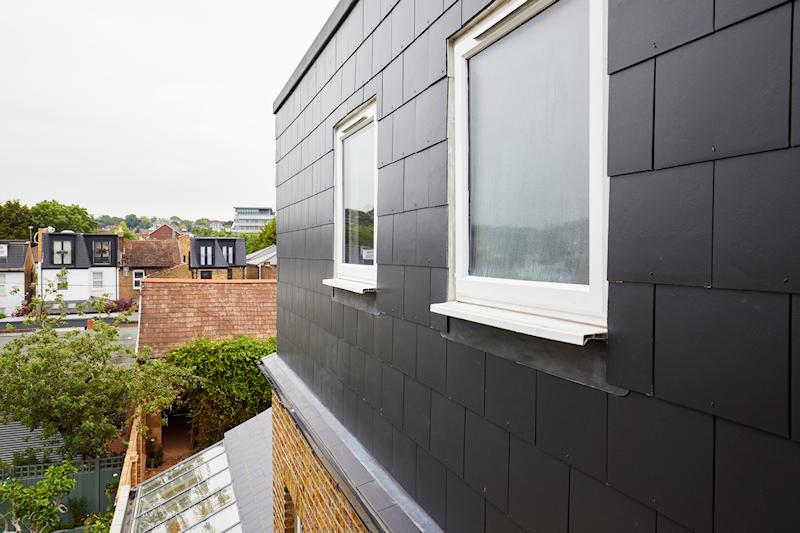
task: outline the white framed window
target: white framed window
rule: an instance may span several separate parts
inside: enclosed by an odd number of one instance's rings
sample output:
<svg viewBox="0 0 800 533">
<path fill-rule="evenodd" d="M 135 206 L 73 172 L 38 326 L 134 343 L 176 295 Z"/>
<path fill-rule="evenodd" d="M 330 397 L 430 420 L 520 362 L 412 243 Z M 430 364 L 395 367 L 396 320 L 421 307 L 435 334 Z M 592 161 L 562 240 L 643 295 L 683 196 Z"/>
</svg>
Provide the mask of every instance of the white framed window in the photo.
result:
<svg viewBox="0 0 800 533">
<path fill-rule="evenodd" d="M 111 264 L 111 240 L 103 240 L 101 241 L 93 241 L 92 245 L 93 257 L 93 264 Z"/>
<path fill-rule="evenodd" d="M 605 1 L 588 0 L 509 0 L 495 3 L 482 17 L 451 40 L 450 67 L 453 133 L 450 146 L 451 168 L 451 239 L 453 275 L 447 303 L 431 305 L 434 312 L 561 341 L 582 344 L 588 339 L 605 335 L 607 310 L 606 256 L 608 179 L 605 170 L 605 137 L 607 76 L 605 72 Z"/>
<path fill-rule="evenodd" d="M 6 274 L 4 273 L 0 273 L 0 296 L 5 296 L 9 293 L 6 287 Z"/>
<path fill-rule="evenodd" d="M 137 290 L 141 289 L 142 281 L 145 276 L 145 270 L 134 270 L 132 276 L 133 284 L 133 288 Z"/>
<path fill-rule="evenodd" d="M 222 248 L 223 254 L 228 264 L 234 264 L 234 246 L 230 245 L 223 245 Z"/>
<path fill-rule="evenodd" d="M 334 248 L 335 279 L 323 280 L 324 284 L 360 293 L 375 290 L 377 278 L 377 263 L 376 246 L 377 224 L 376 208 L 377 202 L 377 139 L 376 106 L 373 99 L 343 119 L 334 129 L 335 188 Z"/>
<path fill-rule="evenodd" d="M 68 265 L 72 264 L 72 241 L 64 239 L 53 240 L 52 246 L 53 248 L 53 264 L 58 265 Z"/>
<path fill-rule="evenodd" d="M 95 289 L 103 289 L 103 271 L 92 271 L 92 287 Z"/>
<path fill-rule="evenodd" d="M 213 263 L 213 249 L 212 245 L 208 244 L 203 244 L 199 246 L 200 258 L 200 266 L 211 266 Z"/>
<path fill-rule="evenodd" d="M 8 256 L 8 244 L 0 244 L 0 259 L 6 259 Z"/>
</svg>

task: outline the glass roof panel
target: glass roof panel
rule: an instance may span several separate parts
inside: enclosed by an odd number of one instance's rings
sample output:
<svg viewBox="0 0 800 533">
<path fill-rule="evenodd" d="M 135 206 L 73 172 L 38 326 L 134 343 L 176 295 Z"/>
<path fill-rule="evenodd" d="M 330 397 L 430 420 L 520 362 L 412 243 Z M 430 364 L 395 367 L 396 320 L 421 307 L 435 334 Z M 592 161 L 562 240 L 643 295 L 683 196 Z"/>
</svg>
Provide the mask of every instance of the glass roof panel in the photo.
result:
<svg viewBox="0 0 800 533">
<path fill-rule="evenodd" d="M 162 485 L 156 490 L 150 492 L 142 496 L 140 500 L 137 512 L 139 515 L 143 514 L 157 506 L 183 492 L 193 486 L 207 479 L 228 467 L 227 457 L 223 454 L 174 479 L 170 482 Z"/>
<path fill-rule="evenodd" d="M 177 496 L 161 504 L 150 511 L 136 518 L 138 523 L 137 532 L 142 532 L 200 503 L 206 502 L 213 504 L 215 496 L 224 488 L 230 488 L 231 479 L 230 470 L 225 470 L 219 473 L 181 493 Z M 218 505 L 212 505 L 209 512 L 203 516 L 207 516 L 222 507 L 222 502 Z M 223 502 L 226 504 L 233 501 L 233 493 L 231 488 L 231 496 Z M 169 532 L 176 531 L 170 528 Z"/>
<path fill-rule="evenodd" d="M 236 505 L 231 505 L 221 511 L 211 516 L 203 522 L 193 527 L 188 531 L 191 533 L 221 533 L 238 524 L 240 520 Z"/>
<path fill-rule="evenodd" d="M 233 487 L 229 486 L 224 489 L 213 494 L 165 522 L 150 530 L 155 533 L 173 533 L 182 532 L 197 524 L 213 514 L 218 510 L 226 506 L 234 501 Z"/>
<path fill-rule="evenodd" d="M 185 460 L 174 467 L 155 477 L 142 483 L 139 488 L 140 494 L 146 494 L 158 488 L 191 470 L 210 460 L 224 452 L 224 446 L 219 443 Z"/>
</svg>

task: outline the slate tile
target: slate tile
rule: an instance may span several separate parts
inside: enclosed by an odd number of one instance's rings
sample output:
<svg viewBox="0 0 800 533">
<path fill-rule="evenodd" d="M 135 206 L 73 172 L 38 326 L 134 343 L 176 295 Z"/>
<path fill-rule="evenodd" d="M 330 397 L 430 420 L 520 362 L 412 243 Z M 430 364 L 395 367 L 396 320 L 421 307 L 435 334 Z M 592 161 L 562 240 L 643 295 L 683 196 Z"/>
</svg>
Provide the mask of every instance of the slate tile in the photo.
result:
<svg viewBox="0 0 800 533">
<path fill-rule="evenodd" d="M 350 432 L 356 434 L 358 427 L 358 409 L 360 401 L 359 395 L 354 392 L 349 388 L 344 388 L 343 395 L 344 414 L 343 423 Z"/>
<path fill-rule="evenodd" d="M 434 267 L 447 267 L 447 242 L 448 230 L 447 207 L 433 207 L 426 209 L 417 210 L 417 225 L 416 264 Z"/>
<path fill-rule="evenodd" d="M 605 479 L 606 433 L 606 393 L 567 381 L 538 371 L 536 407 L 536 444 L 542 450 L 565 461 L 598 479 Z"/>
<path fill-rule="evenodd" d="M 530 531 L 546 531 L 556 533 L 566 533 L 568 520 L 569 486 L 569 466 L 551 457 L 512 435 L 510 444 L 509 511 L 510 517 Z"/>
<path fill-rule="evenodd" d="M 714 186 L 713 163 L 704 163 L 647 173 L 612 178 L 610 186 L 609 242 L 608 278 L 612 280 L 709 286 L 711 282 L 712 221 Z"/>
<path fill-rule="evenodd" d="M 416 264 L 417 242 L 417 211 L 399 213 L 395 217 L 393 227 L 394 232 L 393 239 L 393 259 L 396 264 L 411 265 Z"/>
<path fill-rule="evenodd" d="M 378 311 L 394 316 L 402 316 L 403 310 L 403 302 L 404 270 L 403 266 L 378 265 L 377 272 L 377 294 L 376 298 Z"/>
<path fill-rule="evenodd" d="M 358 313 L 358 310 L 349 306 L 344 306 L 343 312 L 344 328 L 344 337 L 347 342 L 352 345 L 357 344 Z"/>
<path fill-rule="evenodd" d="M 373 31 L 381 21 L 380 5 L 379 0 L 364 0 L 363 3 L 364 30 L 364 34 L 368 35 L 373 32 Z"/>
<path fill-rule="evenodd" d="M 714 4 L 715 12 L 714 20 L 716 30 L 748 17 L 776 6 L 786 1 L 784 0 L 715 0 Z"/>
<path fill-rule="evenodd" d="M 382 314 L 375 318 L 373 327 L 374 333 L 374 353 L 379 357 L 388 363 L 392 363 L 393 335 L 393 327 L 394 319 L 389 315 Z"/>
<path fill-rule="evenodd" d="M 446 530 L 462 533 L 484 533 L 484 502 L 483 498 L 452 472 L 448 471 L 447 476 Z"/>
<path fill-rule="evenodd" d="M 394 219 L 392 215 L 378 217 L 377 234 L 377 255 L 376 262 L 379 264 L 393 264 L 393 223 Z"/>
<path fill-rule="evenodd" d="M 415 0 L 415 15 L 414 32 L 415 36 L 419 35 L 429 27 L 433 21 L 443 12 L 443 0 Z"/>
<path fill-rule="evenodd" d="M 608 483 L 640 502 L 690 527 L 699 533 L 712 531 L 714 422 L 713 417 L 658 400 L 645 397 L 634 393 L 624 397 L 609 397 L 608 416 Z"/>
<path fill-rule="evenodd" d="M 374 323 L 374 319 L 372 315 L 361 310 L 358 315 L 357 345 L 358 345 L 360 349 L 368 353 L 373 352 Z"/>
<path fill-rule="evenodd" d="M 377 26 L 373 34 L 373 38 L 372 71 L 376 73 L 381 71 L 392 60 L 391 45 L 391 18 L 386 18 Z"/>
<path fill-rule="evenodd" d="M 797 207 L 795 199 L 800 195 L 800 182 L 796 179 L 800 169 L 800 149 L 790 149 L 725 160 L 716 163 L 714 185 L 714 287 L 800 293 L 800 276 L 795 275 L 800 269 L 800 251 L 796 245 L 800 236 L 800 228 L 797 224 Z"/>
<path fill-rule="evenodd" d="M 613 489 L 587 476 L 576 469 L 571 469 L 571 476 L 569 529 L 570 533 L 617 533 L 621 532 L 640 533 L 656 533 L 656 513 Z"/>
<path fill-rule="evenodd" d="M 394 163 L 380 168 L 378 172 L 378 215 L 385 215 L 403 212 L 404 165 L 404 161 L 398 161 Z"/>
<path fill-rule="evenodd" d="M 442 394 L 446 394 L 446 341 L 438 331 L 425 327 L 417 326 L 417 379 L 422 383 Z"/>
<path fill-rule="evenodd" d="M 461 406 L 432 391 L 431 396 L 431 420 L 430 449 L 431 453 L 451 470 L 459 475 L 463 475 L 465 422 L 465 409 Z"/>
<path fill-rule="evenodd" d="M 384 365 L 382 373 L 382 392 L 381 415 L 387 419 L 394 427 L 401 428 L 403 420 L 403 374 L 393 368 Z"/>
<path fill-rule="evenodd" d="M 716 438 L 715 497 L 715 530 L 730 533 L 741 533 L 753 531 L 792 532 L 797 530 L 797 496 L 800 492 L 800 449 L 797 443 L 736 424 L 718 420 Z"/>
<path fill-rule="evenodd" d="M 372 37 L 370 36 L 361 44 L 356 53 L 355 58 L 355 86 L 360 87 L 367 83 L 373 75 L 372 66 L 372 56 L 373 50 Z"/>
<path fill-rule="evenodd" d="M 612 0 L 609 2 L 608 51 L 609 72 L 615 71 L 659 54 L 713 31 L 714 0 L 640 0 L 636 2 L 627 2 L 623 0 Z"/>
<path fill-rule="evenodd" d="M 401 431 L 395 429 L 393 435 L 393 462 L 392 475 L 409 494 L 414 498 L 416 489 L 416 462 L 417 464 L 416 451 L 417 447 L 413 440 L 406 435 Z"/>
<path fill-rule="evenodd" d="M 447 346 L 447 396 L 477 413 L 482 415 L 484 411 L 485 365 L 485 353 L 464 345 L 448 341 Z"/>
<path fill-rule="evenodd" d="M 442 529 L 446 526 L 446 468 L 422 447 L 417 447 L 416 500 Z"/>
<path fill-rule="evenodd" d="M 431 303 L 438 303 L 448 301 L 448 270 L 445 268 L 431 268 Z M 431 327 L 441 331 L 447 331 L 447 317 L 443 315 L 435 313 L 430 313 Z"/>
<path fill-rule="evenodd" d="M 406 266 L 405 270 L 404 293 L 404 318 L 409 321 L 425 326 L 429 325 L 430 317 L 430 269 L 426 267 L 414 267 Z"/>
<path fill-rule="evenodd" d="M 383 114 L 387 115 L 391 113 L 401 106 L 403 102 L 403 61 L 402 56 L 389 63 L 382 74 L 383 86 L 382 90 L 383 100 L 382 106 Z"/>
<path fill-rule="evenodd" d="M 486 359 L 486 387 L 485 398 L 486 418 L 501 427 L 530 442 L 534 442 L 535 419 L 536 381 L 536 371 L 531 368 L 500 357 L 489 355 Z"/>
<path fill-rule="evenodd" d="M 683 527 L 666 517 L 662 515 L 657 515 L 657 527 L 656 529 L 657 533 L 692 533 L 691 531 Z"/>
<path fill-rule="evenodd" d="M 409 322 L 399 319 L 395 319 L 393 335 L 393 365 L 407 375 L 413 377 L 416 375 L 416 326 Z"/>
<path fill-rule="evenodd" d="M 428 86 L 427 68 L 428 50 L 428 36 L 427 32 L 418 37 L 406 48 L 401 57 L 403 64 L 403 76 L 402 85 L 403 101 L 406 102 L 413 98 Z M 431 2 L 431 0 L 426 0 L 426 2 Z"/>
<path fill-rule="evenodd" d="M 465 23 L 476 15 L 492 2 L 490 0 L 462 0 L 462 14 L 461 21 L 463 25 Z"/>
<path fill-rule="evenodd" d="M 428 83 L 430 84 L 440 79 L 446 75 L 447 39 L 461 27 L 461 4 L 457 3 L 445 10 L 445 13 L 430 26 L 428 41 Z M 447 0 L 446 3 L 451 3 L 451 0 Z"/>
<path fill-rule="evenodd" d="M 392 25 L 392 55 L 396 57 L 410 44 L 414 36 L 414 0 L 400 0 L 392 11 L 391 15 Z"/>
<path fill-rule="evenodd" d="M 791 99 L 792 103 L 791 114 L 791 144 L 794 146 L 800 144 L 800 39 L 792 39 L 792 92 Z M 800 10 L 794 6 L 793 13 L 793 34 L 800 32 Z"/>
<path fill-rule="evenodd" d="M 609 85 L 608 138 L 608 175 L 615 175 L 648 170 L 652 169 L 653 110 L 654 102 L 655 60 L 651 60 L 619 72 L 610 77 Z"/>
<path fill-rule="evenodd" d="M 408 156 L 416 151 L 415 134 L 416 130 L 416 105 L 417 99 L 414 99 L 402 106 L 393 113 L 392 152 L 392 157 L 396 160 Z M 429 117 L 424 120 L 430 121 Z"/>
<path fill-rule="evenodd" d="M 382 382 L 382 371 L 383 365 L 380 360 L 370 354 L 365 354 L 364 390 L 363 397 L 374 409 L 380 409 L 382 400 L 381 392 Z"/>
<path fill-rule="evenodd" d="M 653 285 L 634 283 L 610 283 L 608 298 L 608 342 L 606 378 L 611 384 L 630 389 L 649 395 L 653 395 L 653 337 L 654 291 Z"/>
<path fill-rule="evenodd" d="M 378 122 L 378 166 L 381 167 L 392 162 L 393 158 L 392 150 L 393 148 L 393 115 L 389 115 Z"/>
<path fill-rule="evenodd" d="M 414 101 L 416 106 L 415 132 L 414 137 L 416 152 L 446 139 L 447 135 L 447 80 L 441 80 L 421 93 Z"/>
<path fill-rule="evenodd" d="M 657 397 L 782 435 L 788 435 L 789 295 L 677 287 L 656 286 L 655 391 Z"/>
<path fill-rule="evenodd" d="M 358 413 L 357 430 L 356 434 L 359 441 L 365 448 L 365 449 L 371 453 L 373 452 L 373 411 L 369 404 L 364 401 L 360 401 L 358 408 Z"/>
<path fill-rule="evenodd" d="M 790 408 L 791 416 L 791 435 L 793 440 L 800 442 L 800 296 L 793 295 L 791 302 L 791 373 L 791 404 Z"/>
<path fill-rule="evenodd" d="M 509 433 L 467 410 L 465 429 L 464 475 L 465 481 L 505 513 L 508 507 L 509 461 Z"/>
<path fill-rule="evenodd" d="M 432 392 L 428 388 L 420 384 L 411 378 L 407 377 L 404 380 L 404 412 L 403 431 L 421 446 L 427 449 L 429 448 L 430 428 L 431 404 L 430 396 Z"/>
<path fill-rule="evenodd" d="M 359 395 L 364 395 L 365 356 L 364 352 L 360 349 L 356 347 L 352 347 L 350 351 L 349 377 L 348 382 L 351 388 Z"/>
<path fill-rule="evenodd" d="M 491 532 L 495 531 L 509 533 L 524 533 L 524 530 L 516 524 L 507 516 L 493 505 L 490 503 L 486 503 L 486 530 Z"/>
<path fill-rule="evenodd" d="M 657 60 L 655 120 L 655 167 L 659 168 L 783 147 L 788 144 L 788 113 L 790 86 L 790 47 L 791 25 L 790 6 L 784 6 L 662 55 Z"/>
<path fill-rule="evenodd" d="M 431 171 L 429 164 L 429 149 L 421 152 L 414 154 L 405 159 L 404 185 L 403 200 L 403 210 L 409 210 L 422 208 L 428 206 L 429 175 Z"/>
<path fill-rule="evenodd" d="M 393 459 L 393 430 L 392 426 L 385 418 L 375 415 L 373 418 L 373 455 L 388 471 L 392 471 Z"/>
</svg>

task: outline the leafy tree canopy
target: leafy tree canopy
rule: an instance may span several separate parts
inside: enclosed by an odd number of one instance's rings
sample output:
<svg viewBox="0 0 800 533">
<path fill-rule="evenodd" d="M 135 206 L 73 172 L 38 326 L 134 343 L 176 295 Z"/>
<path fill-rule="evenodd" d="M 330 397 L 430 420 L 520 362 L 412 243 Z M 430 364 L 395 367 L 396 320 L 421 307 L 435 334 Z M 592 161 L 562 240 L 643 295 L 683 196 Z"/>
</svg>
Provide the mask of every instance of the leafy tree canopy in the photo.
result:
<svg viewBox="0 0 800 533">
<path fill-rule="evenodd" d="M 263 341 L 242 336 L 237 338 L 215 341 L 200 339 L 172 350 L 167 357 L 167 361 L 195 375 L 199 379 L 191 384 L 183 395 L 183 401 L 198 432 L 198 445 L 202 448 L 222 439 L 224 432 L 256 415 L 270 406 L 271 394 L 269 384 L 257 366 L 257 361 L 275 351 L 275 338 Z"/>
<path fill-rule="evenodd" d="M 259 233 L 246 236 L 246 250 L 248 254 L 260 250 L 276 243 L 277 239 L 276 229 L 277 219 L 275 217 L 265 225 Z"/>
<path fill-rule="evenodd" d="M 96 221 L 99 226 L 117 226 L 123 219 L 116 216 L 102 215 L 98 217 L 97 216 Z"/>
<path fill-rule="evenodd" d="M 147 414 L 153 414 L 171 406 L 182 391 L 193 379 L 188 371 L 167 364 L 164 360 L 151 358 L 148 351 L 138 353 L 118 343 L 118 323 L 110 324 L 97 320 L 92 330 L 57 331 L 55 327 L 60 317 L 48 315 L 41 296 L 35 296 L 31 302 L 34 312 L 29 320 L 39 327 L 33 332 L 16 337 L 0 349 L 0 404 L 4 408 L 0 421 L 15 420 L 32 430 L 41 427 L 44 440 L 61 435 L 64 444 L 59 451 L 65 458 L 80 455 L 92 457 L 106 454 L 108 442 L 118 437 L 138 405 Z M 100 299 L 96 303 L 96 309 L 103 309 L 108 302 Z M 47 286 L 45 299 L 56 292 L 54 287 Z M 63 305 L 63 300 L 56 294 L 56 306 Z"/>
<path fill-rule="evenodd" d="M 73 476 L 77 472 L 77 468 L 73 464 L 66 463 L 61 465 L 54 465 L 45 470 L 44 478 L 31 486 L 24 486 L 21 481 L 11 479 L 0 482 L 0 500 L 9 507 L 2 515 L 5 525 L 4 531 L 10 531 L 34 533 L 43 533 L 55 530 L 61 520 L 59 515 L 67 511 L 60 502 L 76 487 L 76 481 Z"/>
<path fill-rule="evenodd" d="M 76 205 L 65 205 L 53 200 L 39 202 L 30 209 L 31 217 L 33 224 L 36 228 L 40 228 L 53 227 L 57 231 L 69 230 L 80 233 L 85 233 L 97 231 L 97 223 L 84 207 Z"/>
<path fill-rule="evenodd" d="M 123 239 L 128 240 L 138 240 L 138 237 L 130 230 L 128 226 L 124 220 L 121 220 L 118 225 L 119 230 L 121 230 L 123 234 Z"/>
<path fill-rule="evenodd" d="M 129 228 L 136 228 L 138 227 L 141 219 L 134 214 L 129 214 L 125 216 L 124 220 L 126 224 Z"/>
<path fill-rule="evenodd" d="M 27 240 L 30 236 L 29 227 L 34 225 L 31 216 L 30 208 L 26 205 L 22 204 L 17 200 L 8 200 L 0 206 L 0 239 L 22 239 Z"/>
</svg>

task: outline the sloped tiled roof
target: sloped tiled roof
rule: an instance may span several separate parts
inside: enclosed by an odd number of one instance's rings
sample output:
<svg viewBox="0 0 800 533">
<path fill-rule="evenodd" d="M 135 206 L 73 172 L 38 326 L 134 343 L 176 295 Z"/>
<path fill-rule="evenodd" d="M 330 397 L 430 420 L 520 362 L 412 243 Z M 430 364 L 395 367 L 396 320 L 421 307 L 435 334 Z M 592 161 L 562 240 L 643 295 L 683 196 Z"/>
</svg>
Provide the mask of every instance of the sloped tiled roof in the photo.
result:
<svg viewBox="0 0 800 533">
<path fill-rule="evenodd" d="M 20 271 L 24 269 L 25 261 L 29 245 L 28 241 L 10 240 L 0 240 L 0 245 L 5 244 L 9 248 L 7 249 L 8 255 L 4 258 L 0 258 L 0 271 Z"/>
<path fill-rule="evenodd" d="M 202 337 L 212 339 L 233 338 L 241 334 L 265 340 L 276 334 L 276 280 L 213 280 L 144 278 L 141 296 L 139 347 L 149 346 L 155 356 L 164 356 L 172 348 Z"/>
<path fill-rule="evenodd" d="M 175 266 L 181 263 L 181 257 L 179 245 L 177 240 L 124 240 L 122 243 L 122 266 L 133 267 L 156 267 L 167 268 Z"/>
</svg>

